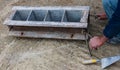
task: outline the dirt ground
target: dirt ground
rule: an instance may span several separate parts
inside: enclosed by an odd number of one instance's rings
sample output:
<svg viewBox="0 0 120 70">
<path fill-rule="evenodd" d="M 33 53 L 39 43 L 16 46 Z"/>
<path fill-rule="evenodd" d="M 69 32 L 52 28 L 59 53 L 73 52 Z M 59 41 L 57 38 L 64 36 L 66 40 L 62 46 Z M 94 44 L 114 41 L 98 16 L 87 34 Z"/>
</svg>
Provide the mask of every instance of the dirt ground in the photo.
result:
<svg viewBox="0 0 120 70">
<path fill-rule="evenodd" d="M 116 55 L 120 53 L 120 47 L 117 47 L 120 45 L 114 46 L 115 45 L 106 44 L 101 48 L 95 51 L 92 51 L 92 52 L 95 57 L 90 57 L 84 41 L 72 41 L 64 40 L 46 39 L 39 39 L 23 38 L 9 37 L 8 34 L 8 28 L 4 25 L 3 25 L 5 18 L 9 16 L 11 12 L 12 7 L 15 6 L 87 6 L 91 6 L 90 25 L 90 31 L 92 35 L 101 35 L 102 33 L 102 31 L 107 22 L 108 21 L 103 21 L 95 20 L 94 15 L 99 12 L 102 11 L 103 11 L 101 2 L 99 1 L 101 0 L 91 0 L 91 3 L 90 0 L 0 0 L 0 70 L 101 70 L 100 64 L 84 65 L 81 63 L 84 59 L 85 60 L 93 58 L 101 58 Z M 117 62 L 110 67 L 104 70 L 119 70 L 120 68 L 120 62 Z"/>
</svg>

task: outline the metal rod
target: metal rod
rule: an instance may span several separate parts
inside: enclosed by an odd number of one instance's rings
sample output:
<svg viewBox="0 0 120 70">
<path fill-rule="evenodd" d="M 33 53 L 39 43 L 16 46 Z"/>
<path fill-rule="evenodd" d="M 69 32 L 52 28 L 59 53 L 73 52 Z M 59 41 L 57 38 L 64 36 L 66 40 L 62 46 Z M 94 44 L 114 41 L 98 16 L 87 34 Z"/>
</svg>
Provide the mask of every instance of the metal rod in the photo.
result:
<svg viewBox="0 0 120 70">
<path fill-rule="evenodd" d="M 89 52 L 89 55 L 92 56 L 92 52 L 89 46 L 87 36 L 89 37 L 86 33 L 85 37 L 86 35 L 86 41 L 85 39 L 87 47 Z"/>
</svg>

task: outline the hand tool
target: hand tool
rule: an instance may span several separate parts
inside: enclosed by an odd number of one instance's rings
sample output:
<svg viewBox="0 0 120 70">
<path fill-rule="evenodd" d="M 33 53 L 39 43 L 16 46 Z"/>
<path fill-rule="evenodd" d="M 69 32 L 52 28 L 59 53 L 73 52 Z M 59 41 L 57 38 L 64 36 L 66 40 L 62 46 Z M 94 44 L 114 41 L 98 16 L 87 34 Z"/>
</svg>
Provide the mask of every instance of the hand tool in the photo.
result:
<svg viewBox="0 0 120 70">
<path fill-rule="evenodd" d="M 83 61 L 82 63 L 86 65 L 100 62 L 101 64 L 102 69 L 104 69 L 113 64 L 120 60 L 120 55 L 116 56 L 114 56 L 100 59 L 96 59 L 88 60 Z"/>
</svg>

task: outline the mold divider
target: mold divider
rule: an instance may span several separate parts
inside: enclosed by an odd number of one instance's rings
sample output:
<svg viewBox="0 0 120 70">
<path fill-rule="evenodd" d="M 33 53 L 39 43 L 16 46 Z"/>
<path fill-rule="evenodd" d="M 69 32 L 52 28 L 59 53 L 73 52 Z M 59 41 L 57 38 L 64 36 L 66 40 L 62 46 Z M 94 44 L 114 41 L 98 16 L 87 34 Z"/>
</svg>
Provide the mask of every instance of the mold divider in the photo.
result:
<svg viewBox="0 0 120 70">
<path fill-rule="evenodd" d="M 79 22 L 81 22 L 81 20 L 83 17 L 83 13 L 84 11 L 82 9 L 81 14 L 82 12 Z"/>
<path fill-rule="evenodd" d="M 89 16 L 88 13 L 89 15 L 89 11 L 85 10 L 81 11 L 83 12 L 80 22 L 88 23 L 86 22 L 89 20 L 87 20 Z"/>
<path fill-rule="evenodd" d="M 49 10 L 47 10 L 47 12 L 45 16 L 43 21 L 45 22 L 46 19 L 49 13 Z"/>
<path fill-rule="evenodd" d="M 30 10 L 29 14 L 26 21 L 28 21 L 33 11 L 34 10 Z"/>
<path fill-rule="evenodd" d="M 62 23 L 64 21 L 66 13 L 66 10 L 64 10 L 61 21 Z"/>
<path fill-rule="evenodd" d="M 81 14 L 82 12 L 79 22 L 81 22 L 81 20 L 83 17 L 83 15 L 84 11 L 82 9 Z"/>
</svg>

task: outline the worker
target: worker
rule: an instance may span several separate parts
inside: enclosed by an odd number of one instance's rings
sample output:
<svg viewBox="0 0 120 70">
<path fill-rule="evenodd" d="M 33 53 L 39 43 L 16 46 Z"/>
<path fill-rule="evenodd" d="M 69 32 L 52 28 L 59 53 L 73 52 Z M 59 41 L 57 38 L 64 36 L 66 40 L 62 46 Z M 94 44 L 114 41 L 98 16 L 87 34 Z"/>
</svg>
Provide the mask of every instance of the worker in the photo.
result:
<svg viewBox="0 0 120 70">
<path fill-rule="evenodd" d="M 99 17 L 98 15 L 99 19 L 103 19 L 107 16 L 108 20 L 108 23 L 105 27 L 103 31 L 103 35 L 99 36 L 95 36 L 92 38 L 90 40 L 89 44 L 92 49 L 95 49 L 102 46 L 105 42 L 110 42 L 108 43 L 116 44 L 120 43 L 120 0 L 102 0 L 103 5 L 105 13 L 105 14 L 99 15 Z M 104 15 L 106 14 L 106 16 Z"/>
</svg>

